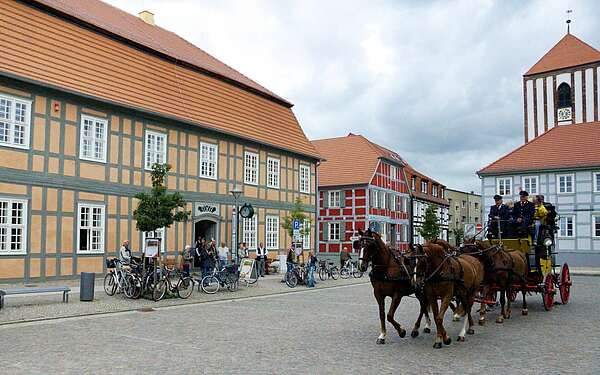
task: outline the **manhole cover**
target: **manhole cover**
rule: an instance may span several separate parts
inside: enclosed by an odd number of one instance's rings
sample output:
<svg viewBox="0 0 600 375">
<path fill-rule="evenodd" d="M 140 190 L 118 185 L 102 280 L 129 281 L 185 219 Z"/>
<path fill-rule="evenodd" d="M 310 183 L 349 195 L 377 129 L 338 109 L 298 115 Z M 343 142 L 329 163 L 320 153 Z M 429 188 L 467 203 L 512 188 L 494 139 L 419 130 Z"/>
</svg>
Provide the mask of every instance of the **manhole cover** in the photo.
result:
<svg viewBox="0 0 600 375">
<path fill-rule="evenodd" d="M 141 308 L 136 311 L 140 312 L 151 312 L 156 311 L 153 308 L 149 307 L 143 307 L 145 308 Z"/>
<path fill-rule="evenodd" d="M 36 287 L 39 285 L 35 284 L 26 284 L 23 286 L 28 287 Z"/>
</svg>

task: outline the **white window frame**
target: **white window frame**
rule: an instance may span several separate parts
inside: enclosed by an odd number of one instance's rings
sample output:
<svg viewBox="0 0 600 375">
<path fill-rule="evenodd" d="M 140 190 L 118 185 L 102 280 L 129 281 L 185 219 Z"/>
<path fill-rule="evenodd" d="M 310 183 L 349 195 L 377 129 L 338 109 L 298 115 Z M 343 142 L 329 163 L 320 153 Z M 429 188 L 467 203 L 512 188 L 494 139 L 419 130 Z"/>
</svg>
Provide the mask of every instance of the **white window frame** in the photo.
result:
<svg viewBox="0 0 600 375">
<path fill-rule="evenodd" d="M 243 234 L 242 236 L 243 240 L 247 245 L 249 249 L 257 249 L 258 239 L 257 237 L 258 233 L 258 222 L 256 213 L 253 217 L 249 218 L 243 218 L 242 223 L 243 227 L 242 230 Z"/>
<path fill-rule="evenodd" d="M 573 174 L 560 174 L 556 175 L 556 190 L 557 194 L 571 194 L 575 193 L 575 175 Z M 566 190 L 567 186 L 567 177 L 571 177 L 571 190 L 569 191 Z M 561 191 L 561 177 L 565 177 L 565 191 Z"/>
<path fill-rule="evenodd" d="M 154 131 L 150 130 L 146 130 L 144 140 L 144 162 L 145 170 L 152 170 L 152 166 L 156 163 L 163 164 L 167 162 L 167 134 Z M 158 147 L 158 139 L 162 139 L 162 151 Z M 154 145 L 149 141 L 149 137 L 154 137 Z"/>
<path fill-rule="evenodd" d="M 8 141 L 0 141 L 0 146 L 12 147 L 22 149 L 29 149 L 30 143 L 31 121 L 31 113 L 32 101 L 26 99 L 5 95 L 0 95 L 0 99 L 10 103 L 10 109 L 8 112 L 8 119 L 0 119 L 0 121 L 9 125 L 8 131 L 7 133 Z M 24 121 L 16 121 L 16 110 L 17 104 L 26 106 Z M 14 140 L 15 126 L 23 126 L 23 143 L 16 143 Z"/>
<path fill-rule="evenodd" d="M 432 195 L 435 197 L 439 196 L 438 195 L 438 186 L 434 185 L 432 187 Z"/>
<path fill-rule="evenodd" d="M 390 202 L 390 210 L 393 211 L 397 211 L 397 202 L 396 195 L 394 194 L 390 194 L 390 198 L 389 196 Z"/>
<path fill-rule="evenodd" d="M 596 193 L 600 193 L 600 172 L 595 172 L 591 175 L 593 175 L 593 182 L 594 190 L 592 190 Z"/>
<path fill-rule="evenodd" d="M 341 240 L 341 223 L 339 222 L 332 222 L 328 223 L 328 241 L 333 242 L 340 242 Z M 331 230 L 335 227 L 337 227 L 337 231 Z M 333 235 L 337 234 L 337 236 Z"/>
<path fill-rule="evenodd" d="M 416 177 L 412 177 L 411 179 L 411 183 L 412 191 L 416 191 L 416 181 L 417 181 Z"/>
<path fill-rule="evenodd" d="M 600 225 L 600 212 L 596 213 L 592 213 L 592 237 L 595 238 L 600 238 L 600 229 L 598 235 L 596 232 L 596 225 Z"/>
<path fill-rule="evenodd" d="M 531 195 L 539 194 L 539 180 L 538 176 L 523 176 L 521 181 L 522 189 L 526 191 Z M 531 188 L 532 186 L 532 181 L 535 181 L 535 190 Z M 529 180 L 529 183 L 527 183 L 527 180 Z"/>
<path fill-rule="evenodd" d="M 421 191 L 422 193 L 426 193 L 427 195 L 428 191 L 428 182 L 424 181 L 421 181 Z"/>
<path fill-rule="evenodd" d="M 341 206 L 341 191 L 339 190 L 333 190 L 328 192 L 328 206 L 331 208 L 340 208 Z M 334 198 L 337 196 L 337 199 Z"/>
<path fill-rule="evenodd" d="M 500 178 L 496 178 L 496 194 L 500 195 L 504 197 L 511 196 L 513 195 L 513 187 L 512 178 L 498 177 Z M 500 187 L 502 181 L 503 183 L 503 189 L 502 191 Z M 507 186 L 507 181 L 508 183 L 508 189 Z"/>
<path fill-rule="evenodd" d="M 576 219 L 575 215 L 561 215 L 559 220 L 559 224 L 558 237 L 561 238 L 574 238 L 576 235 Z M 572 231 L 571 235 L 568 234 L 568 219 L 571 219 Z M 563 228 L 563 219 L 565 220 L 565 224 L 567 225 L 567 228 Z"/>
<path fill-rule="evenodd" d="M 304 219 L 302 226 L 303 230 L 303 249 L 306 250 L 310 249 L 311 247 L 310 234 L 310 230 L 311 226 L 310 219 Z"/>
<path fill-rule="evenodd" d="M 149 238 L 160 238 L 160 251 L 161 253 L 165 253 L 165 245 L 166 241 L 165 236 L 165 232 L 164 228 L 160 228 L 156 230 L 148 232 L 143 232 L 143 242 L 142 247 L 145 254 L 146 244 L 146 239 Z"/>
<path fill-rule="evenodd" d="M 373 197 L 373 202 L 371 202 L 371 208 L 378 208 L 379 202 L 379 195 L 377 190 L 372 190 L 373 192 L 371 195 L 372 199 Z"/>
<path fill-rule="evenodd" d="M 0 204 L 6 204 L 6 217 L 0 217 L 0 234 L 2 229 L 6 230 L 6 233 L 0 237 L 0 256 L 21 255 L 27 255 L 27 233 L 28 227 L 27 223 L 28 215 L 28 201 L 26 200 L 3 197 L 0 197 Z M 12 244 L 12 229 L 21 229 L 20 238 L 21 236 L 20 249 L 18 250 L 11 250 Z M 13 224 L 13 203 L 22 204 L 21 213 L 21 224 Z M 1 249 L 2 243 L 5 243 L 6 249 Z M 5 236 L 6 240 L 2 242 L 1 237 Z"/>
<path fill-rule="evenodd" d="M 271 157 L 267 157 L 267 185 L 269 188 L 280 189 L 280 159 Z"/>
<path fill-rule="evenodd" d="M 105 241 L 106 219 L 106 211 L 105 205 L 101 204 L 87 203 L 78 203 L 77 218 L 77 254 L 103 254 L 105 251 Z M 92 211 L 97 208 L 101 209 L 101 216 L 100 223 L 101 221 L 100 234 L 100 244 L 99 249 L 95 250 L 80 250 L 81 238 L 81 230 L 84 229 L 81 225 L 81 210 L 84 206 L 90 209 L 90 218 L 87 219 L 90 223 L 92 220 Z M 96 227 L 89 225 L 86 227 L 91 230 L 91 229 Z M 89 243 L 91 246 L 91 237 Z"/>
<path fill-rule="evenodd" d="M 299 188 L 301 193 L 305 193 L 309 194 L 311 192 L 310 185 L 310 167 L 306 165 L 301 164 L 299 167 Z"/>
<path fill-rule="evenodd" d="M 390 176 L 391 180 L 397 180 L 397 168 L 394 166 L 390 166 Z"/>
<path fill-rule="evenodd" d="M 279 216 L 266 216 L 265 221 L 265 238 L 266 248 L 269 250 L 275 250 L 279 249 Z"/>
<path fill-rule="evenodd" d="M 201 142 L 200 145 L 199 176 L 203 178 L 216 180 L 218 171 L 218 146 L 215 144 L 205 142 Z M 205 154 L 205 150 L 207 151 Z"/>
<path fill-rule="evenodd" d="M 87 115 L 81 115 L 80 132 L 80 142 L 79 155 L 80 159 L 84 160 L 97 162 L 106 163 L 106 158 L 108 141 L 107 137 L 108 131 L 108 120 L 103 118 L 96 117 Z M 101 157 L 97 158 L 91 155 L 84 155 L 83 148 L 85 138 L 92 141 L 92 155 L 94 152 L 94 147 L 97 140 L 96 135 L 96 127 L 100 122 L 103 126 L 103 148 Z M 93 127 L 92 131 L 93 135 L 90 137 L 84 137 L 84 124 L 86 120 L 93 122 Z"/>
<path fill-rule="evenodd" d="M 260 162 L 258 153 L 250 152 L 246 151 L 244 155 L 244 183 L 252 185 L 258 185 L 259 177 L 259 168 Z"/>
</svg>

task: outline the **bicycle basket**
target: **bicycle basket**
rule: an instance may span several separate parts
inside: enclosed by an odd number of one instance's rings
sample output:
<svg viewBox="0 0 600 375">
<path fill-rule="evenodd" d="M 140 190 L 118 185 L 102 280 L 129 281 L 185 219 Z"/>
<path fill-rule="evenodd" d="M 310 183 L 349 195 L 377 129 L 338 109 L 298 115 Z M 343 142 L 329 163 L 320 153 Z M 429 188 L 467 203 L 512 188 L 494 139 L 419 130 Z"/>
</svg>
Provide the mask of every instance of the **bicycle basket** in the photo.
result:
<svg viewBox="0 0 600 375">
<path fill-rule="evenodd" d="M 107 258 L 106 260 L 105 258 L 106 267 L 107 269 L 116 268 L 116 258 Z"/>
</svg>

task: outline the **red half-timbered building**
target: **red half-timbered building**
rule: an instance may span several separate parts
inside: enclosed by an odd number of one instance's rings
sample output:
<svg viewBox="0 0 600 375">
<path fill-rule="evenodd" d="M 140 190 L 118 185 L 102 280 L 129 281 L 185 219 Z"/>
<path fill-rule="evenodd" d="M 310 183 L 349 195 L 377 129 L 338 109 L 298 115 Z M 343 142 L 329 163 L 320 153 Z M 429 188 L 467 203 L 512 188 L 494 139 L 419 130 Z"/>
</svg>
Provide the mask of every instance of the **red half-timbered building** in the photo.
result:
<svg viewBox="0 0 600 375">
<path fill-rule="evenodd" d="M 351 251 L 353 237 L 356 237 L 359 229 L 364 230 L 369 227 L 381 234 L 385 242 L 398 249 L 408 249 L 409 241 L 409 219 L 410 199 L 408 187 L 403 169 L 406 164 L 398 154 L 374 143 L 362 136 L 350 133 L 349 136 L 312 141 L 324 160 L 318 168 L 319 212 L 318 216 L 319 234 L 319 252 L 323 254 L 330 253 L 337 253 L 345 246 Z"/>
</svg>

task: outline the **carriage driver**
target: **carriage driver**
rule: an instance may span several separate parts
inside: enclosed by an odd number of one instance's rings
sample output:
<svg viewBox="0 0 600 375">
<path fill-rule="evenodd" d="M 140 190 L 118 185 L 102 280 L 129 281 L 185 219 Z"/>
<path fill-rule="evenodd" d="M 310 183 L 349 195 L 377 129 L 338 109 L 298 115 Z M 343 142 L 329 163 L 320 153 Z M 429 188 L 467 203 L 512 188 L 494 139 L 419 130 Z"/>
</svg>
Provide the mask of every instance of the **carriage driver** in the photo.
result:
<svg viewBox="0 0 600 375">
<path fill-rule="evenodd" d="M 514 220 L 515 226 L 515 231 L 519 237 L 526 237 L 528 233 L 528 229 L 532 222 L 534 215 L 535 211 L 535 207 L 533 203 L 528 200 L 529 193 L 523 190 L 519 192 L 520 197 L 520 201 L 515 204 L 512 212 L 512 216 Z"/>
<path fill-rule="evenodd" d="M 490 211 L 488 217 L 488 238 L 499 238 L 501 234 L 505 238 L 507 234 L 507 228 L 508 222 L 510 218 L 510 212 L 508 206 L 504 205 L 502 196 L 497 194 L 493 197 L 495 204 L 490 207 Z"/>
</svg>

